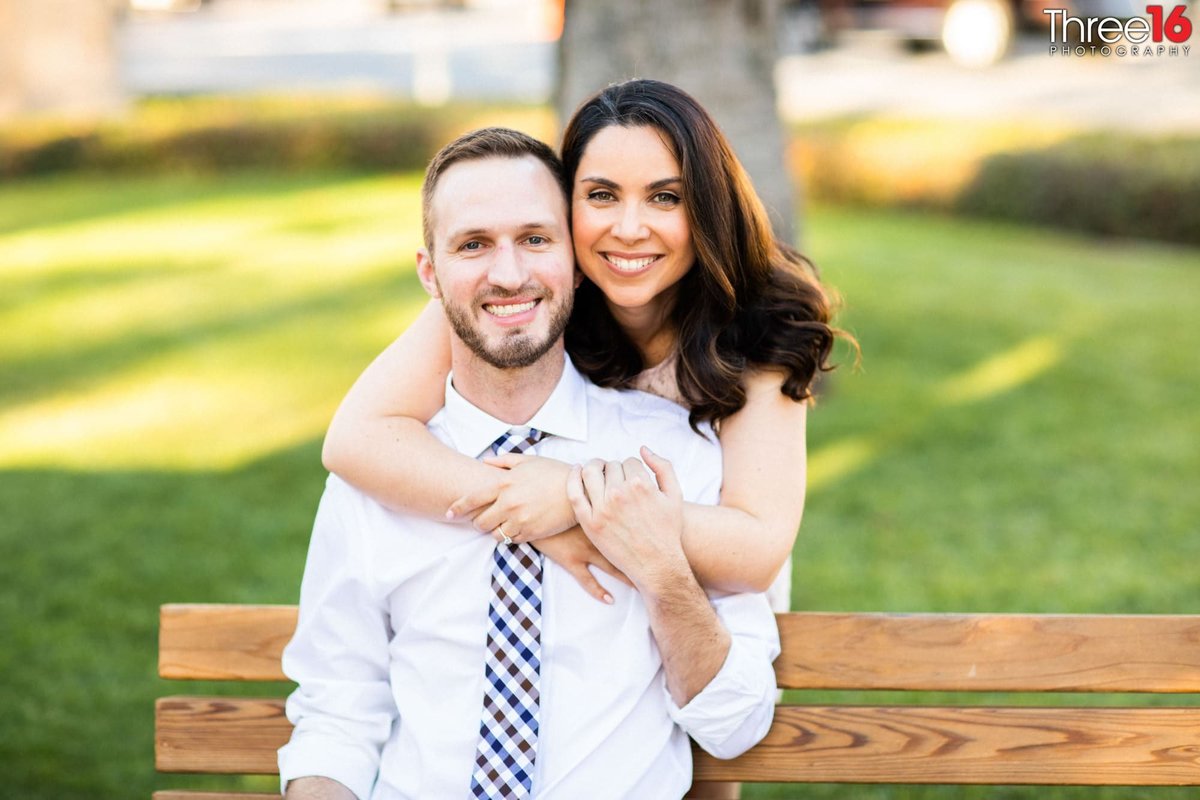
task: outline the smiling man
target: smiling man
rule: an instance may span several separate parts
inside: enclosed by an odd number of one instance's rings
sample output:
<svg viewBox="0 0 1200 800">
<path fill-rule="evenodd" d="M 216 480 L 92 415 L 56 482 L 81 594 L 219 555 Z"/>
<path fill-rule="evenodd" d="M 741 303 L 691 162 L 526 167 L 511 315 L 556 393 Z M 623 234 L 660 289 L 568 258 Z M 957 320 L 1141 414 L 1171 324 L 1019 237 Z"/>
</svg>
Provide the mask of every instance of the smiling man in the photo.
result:
<svg viewBox="0 0 1200 800">
<path fill-rule="evenodd" d="M 597 603 L 571 576 L 528 544 L 499 543 L 469 527 L 390 511 L 331 475 L 316 520 L 301 592 L 299 624 L 284 657 L 284 669 L 298 684 L 286 707 L 296 730 L 279 756 L 287 798 L 669 798 L 682 796 L 692 780 L 689 735 L 717 757 L 733 757 L 756 743 L 768 729 L 776 697 L 772 661 L 779 651 L 774 618 L 763 595 L 706 596 L 682 554 L 681 526 L 588 535 L 633 585 L 608 580 L 611 604 Z M 574 463 L 606 458 L 604 491 L 590 496 L 597 515 L 615 495 L 652 497 L 664 505 L 717 501 L 721 478 L 719 445 L 691 431 L 685 409 L 651 395 L 598 388 L 584 379 L 566 357 L 562 337 L 577 282 L 567 224 L 567 203 L 560 163 L 547 146 L 513 130 L 491 128 L 468 134 L 445 147 L 429 166 L 423 191 L 426 247 L 418 254 L 418 273 L 428 292 L 441 300 L 453 332 L 444 406 L 428 429 L 446 445 L 473 458 L 497 452 L 531 453 Z M 677 478 L 667 463 L 653 460 L 654 476 L 632 456 L 643 443 L 688 469 Z"/>
</svg>

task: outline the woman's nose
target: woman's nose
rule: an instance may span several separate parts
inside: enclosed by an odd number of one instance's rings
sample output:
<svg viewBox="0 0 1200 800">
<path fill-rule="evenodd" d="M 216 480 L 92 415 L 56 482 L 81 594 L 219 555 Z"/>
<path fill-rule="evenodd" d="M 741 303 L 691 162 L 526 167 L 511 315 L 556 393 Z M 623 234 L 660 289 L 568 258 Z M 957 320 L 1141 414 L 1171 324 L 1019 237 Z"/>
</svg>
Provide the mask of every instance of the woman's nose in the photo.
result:
<svg viewBox="0 0 1200 800">
<path fill-rule="evenodd" d="M 613 226 L 612 235 L 616 238 L 626 242 L 634 242 L 648 237 L 648 231 L 642 219 L 640 206 L 635 203 L 629 203 L 623 207 Z"/>
</svg>

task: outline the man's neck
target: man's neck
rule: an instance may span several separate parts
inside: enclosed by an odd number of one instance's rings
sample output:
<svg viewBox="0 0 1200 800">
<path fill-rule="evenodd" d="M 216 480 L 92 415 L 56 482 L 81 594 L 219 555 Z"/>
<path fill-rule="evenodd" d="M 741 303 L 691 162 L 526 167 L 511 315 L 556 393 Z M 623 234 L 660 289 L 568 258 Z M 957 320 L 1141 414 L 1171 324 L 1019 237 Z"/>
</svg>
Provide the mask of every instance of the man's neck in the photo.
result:
<svg viewBox="0 0 1200 800">
<path fill-rule="evenodd" d="M 557 385 L 563 373 L 565 352 L 561 341 L 535 363 L 527 367 L 503 369 L 492 366 L 478 357 L 456 338 L 451 339 L 451 365 L 454 389 L 468 402 L 493 417 L 511 425 L 524 425 L 542 407 Z"/>
</svg>

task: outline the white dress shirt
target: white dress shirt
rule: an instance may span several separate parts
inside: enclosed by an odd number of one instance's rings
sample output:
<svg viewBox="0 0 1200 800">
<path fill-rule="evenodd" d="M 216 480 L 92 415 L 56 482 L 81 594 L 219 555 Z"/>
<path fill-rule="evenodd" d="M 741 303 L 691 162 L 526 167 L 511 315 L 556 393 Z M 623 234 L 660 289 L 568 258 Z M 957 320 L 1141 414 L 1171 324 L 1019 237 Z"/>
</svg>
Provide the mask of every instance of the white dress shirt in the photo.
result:
<svg viewBox="0 0 1200 800">
<path fill-rule="evenodd" d="M 316 519 L 302 586 L 298 628 L 283 657 L 284 671 L 300 685 L 287 701 L 287 713 L 296 730 L 278 756 L 282 782 L 315 775 L 336 779 L 361 798 L 464 798 L 468 793 L 480 726 L 493 539 L 470 528 L 391 512 L 336 477 L 330 476 Z M 543 575 L 539 736 L 532 786 L 534 798 L 679 798 L 691 783 L 690 736 L 717 757 L 734 757 L 762 739 L 771 723 L 776 693 L 771 663 L 780 651 L 775 620 L 763 595 L 710 596 L 733 641 L 724 665 L 710 683 L 682 709 L 671 700 L 643 601 L 636 591 L 602 573 L 597 576 L 616 601 L 611 607 L 594 599 L 564 570 L 547 558 Z M 571 463 L 631 457 L 643 443 L 673 462 L 686 500 L 715 504 L 720 489 L 720 446 L 690 431 L 685 409 L 652 395 L 599 388 L 584 379 L 567 359 L 560 383 L 527 425 L 551 434 L 536 446 L 535 453 Z M 428 424 L 434 435 L 461 453 L 477 457 L 511 426 L 467 403 L 448 383 L 445 408 Z"/>
</svg>

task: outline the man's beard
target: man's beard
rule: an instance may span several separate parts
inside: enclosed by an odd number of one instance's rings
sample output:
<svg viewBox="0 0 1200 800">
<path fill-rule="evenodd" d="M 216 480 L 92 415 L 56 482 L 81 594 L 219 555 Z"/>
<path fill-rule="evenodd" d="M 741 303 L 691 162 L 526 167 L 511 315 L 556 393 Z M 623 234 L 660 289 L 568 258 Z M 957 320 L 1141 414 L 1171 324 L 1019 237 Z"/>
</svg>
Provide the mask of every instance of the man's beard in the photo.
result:
<svg viewBox="0 0 1200 800">
<path fill-rule="evenodd" d="M 498 343 L 489 346 L 470 310 L 481 306 L 477 299 L 469 309 L 449 301 L 443 292 L 442 300 L 444 313 L 456 334 L 473 353 L 491 366 L 501 369 L 521 368 L 531 366 L 553 348 L 563 334 L 572 310 L 572 298 L 568 298 L 553 309 L 546 335 L 542 340 L 534 339 L 532 333 L 524 333 L 504 336 Z M 497 295 L 494 291 L 487 295 L 494 299 L 530 295 L 528 291 Z M 552 293 L 539 298 L 542 303 L 553 303 L 556 298 Z"/>
</svg>

